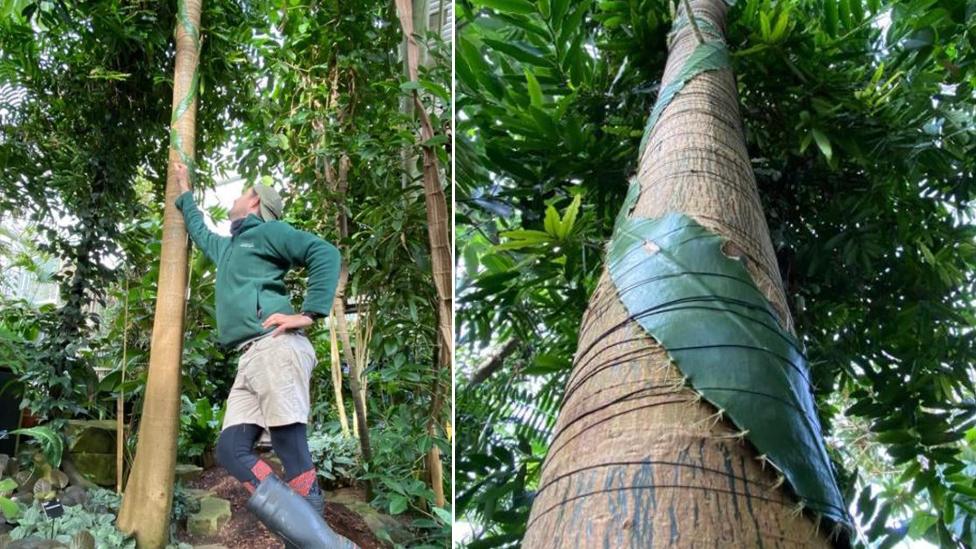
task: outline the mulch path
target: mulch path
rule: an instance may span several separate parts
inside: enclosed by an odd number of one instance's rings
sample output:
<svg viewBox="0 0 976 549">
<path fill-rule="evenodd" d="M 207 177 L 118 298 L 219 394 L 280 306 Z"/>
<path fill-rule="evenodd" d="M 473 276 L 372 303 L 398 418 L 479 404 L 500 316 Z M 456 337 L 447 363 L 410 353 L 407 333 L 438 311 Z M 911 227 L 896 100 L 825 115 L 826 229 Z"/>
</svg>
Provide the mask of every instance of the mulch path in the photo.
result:
<svg viewBox="0 0 976 549">
<path fill-rule="evenodd" d="M 177 536 L 179 540 L 195 545 L 216 544 L 223 545 L 230 549 L 282 549 L 285 545 L 252 514 L 244 507 L 250 495 L 241 483 L 227 473 L 225 469 L 218 466 L 204 471 L 198 479 L 188 483 L 186 487 L 211 490 L 216 496 L 230 501 L 232 516 L 228 523 L 215 536 L 192 536 L 186 529 L 185 523 L 179 524 Z M 361 549 L 388 549 L 388 545 L 377 538 L 359 515 L 340 504 L 326 501 L 324 515 L 332 529 L 356 543 Z M 272 462 L 272 467 L 280 477 L 282 472 L 276 463 Z"/>
</svg>

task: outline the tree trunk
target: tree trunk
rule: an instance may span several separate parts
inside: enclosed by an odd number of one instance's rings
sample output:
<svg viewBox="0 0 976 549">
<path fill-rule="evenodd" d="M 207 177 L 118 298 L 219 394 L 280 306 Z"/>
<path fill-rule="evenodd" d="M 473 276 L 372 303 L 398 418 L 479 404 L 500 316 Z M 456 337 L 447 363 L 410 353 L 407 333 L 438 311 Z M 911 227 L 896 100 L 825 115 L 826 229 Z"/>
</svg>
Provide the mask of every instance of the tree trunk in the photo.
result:
<svg viewBox="0 0 976 549">
<path fill-rule="evenodd" d="M 779 476 L 758 454 L 742 433 L 691 389 L 663 347 L 646 332 L 626 310 L 606 265 L 582 321 L 577 353 L 522 547 L 768 547 L 829 546 L 825 536 L 809 516 L 796 512 L 797 504 Z M 751 278 L 772 305 L 784 330 L 793 330 L 743 136 L 734 77 L 730 69 L 703 71 L 691 78 L 664 109 L 642 150 L 636 178 L 640 189 L 632 217 L 659 218 L 667 212 L 680 212 L 731 241 L 729 255 L 743 255 Z M 720 0 L 696 0 L 690 3 L 699 21 L 680 26 L 673 34 L 661 89 L 677 77 L 705 29 L 714 35 L 723 31 L 727 6 Z"/>
<path fill-rule="evenodd" d="M 362 380 L 362 370 L 357 367 L 358 363 L 351 344 L 345 311 L 346 307 L 345 289 L 348 283 L 348 258 L 342 260 L 333 306 L 333 312 L 336 323 L 336 330 L 341 341 L 344 354 L 350 369 L 350 388 L 353 400 L 355 413 L 353 419 L 355 423 L 355 432 L 359 438 L 362 457 L 364 463 L 370 464 L 372 459 L 367 421 L 365 391 Z M 336 220 L 337 229 L 340 237 L 339 247 L 345 255 L 345 240 L 348 236 L 348 220 L 345 213 L 345 196 L 348 185 L 348 172 L 350 168 L 350 158 L 343 153 L 338 162 L 338 176 L 334 173 L 331 163 L 327 164 L 325 174 L 328 182 L 337 195 L 338 210 Z M 371 493 L 371 487 L 367 481 L 367 494 Z M 365 343 L 358 340 L 357 345 L 361 348 Z M 335 92 L 331 103 L 334 104 L 336 96 Z M 357 352 L 362 352 L 357 348 Z"/>
<path fill-rule="evenodd" d="M 423 178 L 434 284 L 437 292 L 437 344 L 438 348 L 430 417 L 428 423 L 428 431 L 433 437 L 442 411 L 442 389 L 439 375 L 441 371 L 451 372 L 453 354 L 451 326 L 452 322 L 452 285 L 451 269 L 452 263 L 449 224 L 445 196 L 440 183 L 438 162 L 435 151 L 429 146 L 423 146 Z M 396 0 L 397 11 L 406 43 L 408 76 L 411 81 L 417 81 L 420 49 L 414 36 L 414 13 L 412 0 Z M 442 482 L 436 482 L 443 477 L 439 448 L 433 444 L 427 458 L 436 506 L 443 507 L 446 503 Z M 420 122 L 420 138 L 423 143 L 434 137 L 434 131 L 427 113 L 420 101 L 417 91 L 413 90 L 413 103 Z M 427 2 L 421 2 L 425 9 Z M 423 16 L 427 21 L 426 10 Z"/>
<path fill-rule="evenodd" d="M 180 212 L 173 205 L 179 193 L 172 168 L 177 161 L 188 164 L 192 174 L 195 151 L 195 128 L 197 75 L 200 46 L 199 30 L 202 0 L 179 0 L 176 33 L 176 54 L 169 166 L 166 189 L 158 292 L 151 344 L 148 375 L 136 454 L 124 495 L 118 519 L 118 527 L 125 533 L 135 534 L 139 548 L 157 548 L 165 546 L 168 540 L 170 513 L 173 493 L 179 424 L 181 367 L 187 273 L 187 235 Z"/>
<path fill-rule="evenodd" d="M 345 412 L 344 403 L 342 392 L 342 375 L 340 361 L 340 356 L 337 336 L 335 311 L 330 316 L 329 332 L 330 334 L 330 357 L 331 375 L 334 391 L 336 406 L 339 417 L 342 434 L 347 437 L 350 432 L 348 420 Z"/>
</svg>

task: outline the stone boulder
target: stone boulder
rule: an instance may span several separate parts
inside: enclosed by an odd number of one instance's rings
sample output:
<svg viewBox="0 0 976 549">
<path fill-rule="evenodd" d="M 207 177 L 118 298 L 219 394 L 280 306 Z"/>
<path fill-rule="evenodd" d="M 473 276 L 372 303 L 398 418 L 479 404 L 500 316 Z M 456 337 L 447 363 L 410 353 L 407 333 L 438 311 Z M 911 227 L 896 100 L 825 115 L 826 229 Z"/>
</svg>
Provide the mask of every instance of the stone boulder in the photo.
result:
<svg viewBox="0 0 976 549">
<path fill-rule="evenodd" d="M 57 541 L 51 540 L 47 540 L 32 536 L 19 540 L 13 541 L 6 545 L 6 549 L 70 549 L 69 547 Z"/>
<path fill-rule="evenodd" d="M 84 505 L 89 500 L 89 494 L 84 488 L 77 486 L 69 486 L 62 492 L 60 500 L 64 506 Z"/>
<path fill-rule="evenodd" d="M 67 440 L 66 450 L 81 476 L 89 481 L 102 486 L 114 486 L 116 478 L 116 422 L 112 420 L 69 420 L 64 429 L 64 433 Z"/>
<path fill-rule="evenodd" d="M 335 491 L 327 492 L 325 498 L 327 503 L 324 515 L 329 515 L 329 504 L 340 504 L 361 517 L 373 533 L 382 540 L 385 533 L 395 544 L 405 544 L 416 536 L 399 520 L 392 516 L 379 512 L 367 503 L 361 490 L 353 488 L 343 488 Z"/>
<path fill-rule="evenodd" d="M 190 482 L 199 478 L 203 471 L 201 467 L 191 464 L 177 464 L 175 467 L 176 478 L 186 483 Z"/>
<path fill-rule="evenodd" d="M 190 515 L 187 519 L 187 529 L 191 534 L 201 536 L 208 536 L 216 534 L 231 518 L 231 512 L 230 501 L 212 496 L 207 496 L 200 499 L 200 510 Z"/>
<path fill-rule="evenodd" d="M 116 422 L 112 420 L 68 420 L 64 430 L 68 444 L 66 449 L 73 454 L 81 453 L 114 454 L 116 450 Z"/>
<path fill-rule="evenodd" d="M 87 480 L 100 486 L 111 487 L 115 485 L 116 479 L 116 457 L 114 453 L 103 454 L 101 453 L 72 453 L 71 459 L 80 475 Z"/>
</svg>

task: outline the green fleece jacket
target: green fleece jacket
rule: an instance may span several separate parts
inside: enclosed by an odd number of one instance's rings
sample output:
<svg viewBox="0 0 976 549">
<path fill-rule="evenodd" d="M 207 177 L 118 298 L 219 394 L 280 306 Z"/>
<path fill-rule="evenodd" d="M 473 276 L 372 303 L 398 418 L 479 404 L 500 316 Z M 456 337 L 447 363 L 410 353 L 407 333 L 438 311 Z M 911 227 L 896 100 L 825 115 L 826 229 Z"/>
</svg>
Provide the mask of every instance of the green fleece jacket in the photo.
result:
<svg viewBox="0 0 976 549">
<path fill-rule="evenodd" d="M 189 191 L 180 195 L 175 202 L 176 207 L 182 212 L 187 230 L 192 240 L 216 266 L 216 318 L 219 343 L 227 347 L 233 347 L 247 340 L 274 330 L 274 326 L 264 329 L 261 323 L 273 313 L 295 314 L 283 279 L 291 267 L 302 266 L 307 267 L 308 283 L 302 310 L 328 315 L 331 309 L 339 275 L 341 256 L 336 246 L 311 233 L 296 229 L 282 221 L 264 221 L 256 215 L 250 213 L 242 223 L 239 232 L 231 237 L 217 235 L 206 227 L 202 214 Z"/>
</svg>

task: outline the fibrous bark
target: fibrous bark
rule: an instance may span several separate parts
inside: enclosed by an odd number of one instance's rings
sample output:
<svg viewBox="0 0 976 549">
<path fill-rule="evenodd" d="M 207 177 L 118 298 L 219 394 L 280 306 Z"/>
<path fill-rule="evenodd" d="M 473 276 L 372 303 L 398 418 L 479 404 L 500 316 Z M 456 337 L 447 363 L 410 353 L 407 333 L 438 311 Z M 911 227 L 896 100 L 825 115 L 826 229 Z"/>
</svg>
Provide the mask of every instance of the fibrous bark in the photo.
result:
<svg viewBox="0 0 976 549">
<path fill-rule="evenodd" d="M 809 515 L 801 512 L 797 500 L 774 466 L 749 443 L 748 435 L 701 397 L 659 342 L 652 338 L 625 306 L 606 266 L 582 321 L 579 345 L 522 547 L 802 547 L 830 546 L 826 531 Z M 741 258 L 753 283 L 763 293 L 783 331 L 792 332 L 792 325 L 744 139 L 734 77 L 729 68 L 688 73 L 687 62 L 703 39 L 722 39 L 727 5 L 720 0 L 694 0 L 679 7 L 678 23 L 690 3 L 698 26 L 676 23 L 662 84 L 660 97 L 640 152 L 637 180 L 640 188 L 632 216 L 657 219 L 676 211 L 728 240 L 725 253 Z M 653 243 L 646 243 L 649 255 L 658 252 Z M 694 327 L 707 333 L 708 324 Z"/>
<path fill-rule="evenodd" d="M 165 196 L 162 242 L 156 307 L 150 351 L 149 367 L 135 460 L 127 484 L 118 518 L 119 529 L 136 537 L 138 547 L 156 548 L 165 546 L 168 540 L 170 514 L 175 476 L 180 405 L 181 362 L 188 266 L 187 262 L 188 242 L 182 216 L 173 203 L 180 193 L 172 167 L 176 162 L 186 163 L 194 174 L 196 97 L 200 43 L 199 28 L 202 0 L 178 0 L 178 20 L 175 32 L 176 52 L 169 166 Z"/>
</svg>

